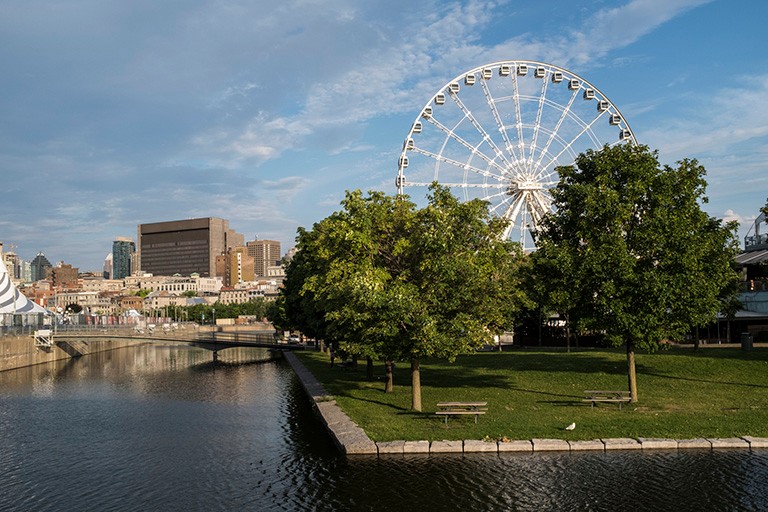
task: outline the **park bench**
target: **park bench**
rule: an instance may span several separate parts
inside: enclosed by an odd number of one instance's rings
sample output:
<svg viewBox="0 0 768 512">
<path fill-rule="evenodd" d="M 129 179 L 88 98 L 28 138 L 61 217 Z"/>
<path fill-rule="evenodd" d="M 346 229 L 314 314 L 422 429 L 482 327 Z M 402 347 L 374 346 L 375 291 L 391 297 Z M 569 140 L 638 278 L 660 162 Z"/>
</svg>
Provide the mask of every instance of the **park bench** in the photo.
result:
<svg viewBox="0 0 768 512">
<path fill-rule="evenodd" d="M 591 402 L 591 407 L 595 407 L 595 403 L 601 402 L 612 403 L 618 403 L 620 410 L 623 403 L 627 403 L 631 400 L 630 391 L 586 390 L 584 392 L 585 397 L 582 401 L 587 402 Z"/>
<path fill-rule="evenodd" d="M 487 413 L 487 402 L 442 402 L 437 404 L 438 410 L 435 414 L 444 416 L 446 424 L 449 416 L 474 415 L 476 424 L 478 416 Z"/>
</svg>

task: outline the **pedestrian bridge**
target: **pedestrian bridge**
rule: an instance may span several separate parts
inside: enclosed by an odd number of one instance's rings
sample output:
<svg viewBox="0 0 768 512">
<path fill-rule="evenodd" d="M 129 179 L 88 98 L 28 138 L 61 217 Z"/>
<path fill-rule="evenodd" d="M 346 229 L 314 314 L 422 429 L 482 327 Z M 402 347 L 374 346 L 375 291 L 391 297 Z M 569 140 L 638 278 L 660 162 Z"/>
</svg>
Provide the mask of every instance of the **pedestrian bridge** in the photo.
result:
<svg viewBox="0 0 768 512">
<path fill-rule="evenodd" d="M 101 340 L 108 339 L 133 340 L 151 343 L 181 343 L 202 348 L 214 352 L 214 356 L 219 351 L 231 348 L 243 347 L 262 348 L 272 350 L 294 350 L 315 349 L 314 344 L 309 344 L 290 342 L 285 342 L 277 338 L 274 331 L 222 332 L 192 328 L 184 329 L 145 329 L 127 328 L 123 326 L 99 326 L 95 328 L 75 328 L 59 329 L 49 329 L 37 331 L 33 335 L 36 345 L 49 347 L 61 343 L 84 342 L 97 339 Z"/>
</svg>

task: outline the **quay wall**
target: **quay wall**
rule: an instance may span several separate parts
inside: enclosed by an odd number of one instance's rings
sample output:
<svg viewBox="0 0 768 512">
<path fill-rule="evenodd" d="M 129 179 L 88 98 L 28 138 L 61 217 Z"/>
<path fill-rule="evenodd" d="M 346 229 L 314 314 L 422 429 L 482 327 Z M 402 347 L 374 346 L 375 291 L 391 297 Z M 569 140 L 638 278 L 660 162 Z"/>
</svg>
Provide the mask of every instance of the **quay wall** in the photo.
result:
<svg viewBox="0 0 768 512">
<path fill-rule="evenodd" d="M 0 371 L 15 369 L 100 352 L 144 344 L 147 340 L 111 339 L 106 336 L 102 338 L 90 338 L 86 340 L 78 341 L 68 339 L 57 341 L 54 336 L 53 345 L 49 347 L 36 346 L 34 338 L 28 335 L 7 335 L 0 337 Z"/>
</svg>

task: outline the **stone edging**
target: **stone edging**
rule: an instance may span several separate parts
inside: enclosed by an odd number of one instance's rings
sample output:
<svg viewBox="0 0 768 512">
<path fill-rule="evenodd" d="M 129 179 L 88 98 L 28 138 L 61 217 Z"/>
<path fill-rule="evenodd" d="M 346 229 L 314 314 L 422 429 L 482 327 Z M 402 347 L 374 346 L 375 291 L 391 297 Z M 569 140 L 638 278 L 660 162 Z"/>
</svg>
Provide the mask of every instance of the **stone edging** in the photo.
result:
<svg viewBox="0 0 768 512">
<path fill-rule="evenodd" d="M 333 398 L 329 396 L 322 385 L 315 377 L 298 359 L 296 355 L 289 351 L 283 351 L 284 357 L 292 367 L 302 385 L 312 401 L 313 405 L 338 448 L 346 454 L 378 454 L 377 446 L 358 425 L 353 422 L 341 409 Z"/>
<path fill-rule="evenodd" d="M 285 358 L 292 367 L 335 443 L 344 454 L 366 454 L 370 455 L 401 454 L 535 452 L 573 451 L 650 450 L 703 449 L 707 450 L 724 449 L 755 449 L 768 448 L 768 438 L 748 436 L 729 438 L 705 438 L 680 440 L 652 438 L 615 438 L 573 441 L 558 439 L 541 439 L 489 442 L 480 440 L 400 441 L 373 442 L 339 407 L 333 397 L 329 396 L 320 382 L 305 367 L 292 352 L 283 351 Z"/>
</svg>

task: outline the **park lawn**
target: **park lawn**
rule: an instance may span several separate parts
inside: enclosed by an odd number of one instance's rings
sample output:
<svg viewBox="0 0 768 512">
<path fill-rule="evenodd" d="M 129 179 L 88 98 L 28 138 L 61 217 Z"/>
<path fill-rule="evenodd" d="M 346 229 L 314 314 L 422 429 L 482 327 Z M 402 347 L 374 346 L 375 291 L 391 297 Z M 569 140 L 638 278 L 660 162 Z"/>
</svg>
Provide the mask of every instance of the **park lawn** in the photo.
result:
<svg viewBox="0 0 768 512">
<path fill-rule="evenodd" d="M 749 352 L 730 348 L 703 348 L 697 351 L 675 347 L 653 354 L 637 353 L 639 402 L 621 407 L 614 404 L 599 404 L 593 408 L 582 401 L 584 389 L 627 390 L 626 356 L 623 350 L 599 349 L 580 349 L 567 353 L 561 350 L 517 349 L 506 352 L 482 352 L 460 357 L 453 363 L 434 360 L 423 361 L 421 365 L 423 413 L 411 413 L 410 366 L 400 363 L 395 370 L 395 393 L 384 393 L 384 364 L 376 364 L 376 381 L 366 382 L 364 362 L 356 367 L 330 367 L 328 355 L 318 352 L 300 353 L 301 360 L 323 384 L 339 405 L 375 441 L 411 440 L 509 439 L 558 438 L 572 440 L 625 437 L 670 438 L 730 437 L 746 435 L 768 437 L 768 349 L 756 348 Z M 488 401 L 488 412 L 475 423 L 472 416 L 449 418 L 447 423 L 435 414 L 436 404 L 443 401 Z M 576 430 L 566 431 L 564 427 L 574 421 Z"/>
</svg>

